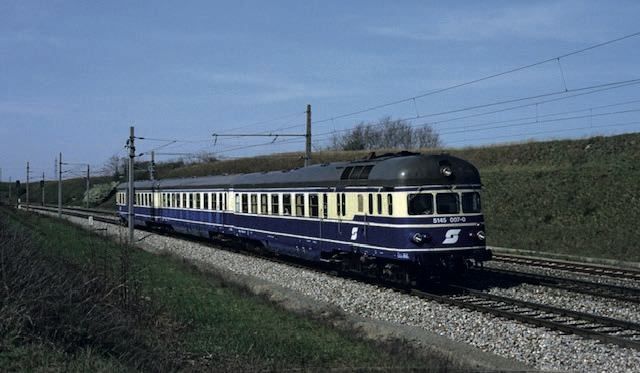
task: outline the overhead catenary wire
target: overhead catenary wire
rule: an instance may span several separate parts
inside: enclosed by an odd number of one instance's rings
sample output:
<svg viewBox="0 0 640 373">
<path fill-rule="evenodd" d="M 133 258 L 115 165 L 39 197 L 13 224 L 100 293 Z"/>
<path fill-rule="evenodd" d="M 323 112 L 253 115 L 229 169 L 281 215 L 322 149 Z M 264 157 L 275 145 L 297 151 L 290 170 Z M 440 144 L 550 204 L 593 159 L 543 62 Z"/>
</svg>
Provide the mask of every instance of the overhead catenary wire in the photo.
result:
<svg viewBox="0 0 640 373">
<path fill-rule="evenodd" d="M 565 91 L 557 91 L 523 97 L 476 105 L 433 113 L 423 114 L 419 117 L 415 117 L 402 118 L 402 120 L 412 120 L 446 115 L 492 107 L 530 100 L 532 100 L 575 92 L 581 92 L 587 90 L 596 90 L 600 88 L 623 86 L 626 86 L 632 84 L 640 84 L 640 78 L 626 80 L 606 83 L 582 87 L 572 89 Z M 317 138 L 321 136 L 351 131 L 351 128 L 325 132 L 314 135 Z M 497 112 L 509 110 L 511 109 L 503 109 Z M 535 103 L 531 104 L 527 104 L 526 106 L 535 105 Z M 524 105 L 516 107 L 517 108 L 524 107 Z"/>
<path fill-rule="evenodd" d="M 542 131 L 521 133 L 516 134 L 500 135 L 488 137 L 480 138 L 474 138 L 473 141 L 491 140 L 499 138 L 508 138 L 522 136 L 534 136 L 538 135 L 556 133 L 579 130 L 604 128 L 621 127 L 635 125 L 640 125 L 640 121 L 633 121 L 629 122 L 622 122 L 593 126 L 592 125 L 579 127 L 567 128 L 555 129 Z M 467 142 L 470 140 L 459 140 L 448 143 L 451 144 L 458 144 Z"/>
<path fill-rule="evenodd" d="M 473 124 L 469 125 L 468 123 L 460 125 L 453 128 L 467 128 L 477 126 L 496 124 L 513 122 L 525 120 L 537 119 L 569 114 L 584 112 L 588 111 L 591 115 L 588 116 L 593 117 L 593 110 L 597 110 L 611 107 L 620 106 L 636 103 L 640 102 L 640 99 L 633 100 L 603 105 L 568 111 L 549 113 L 540 115 L 539 113 L 534 116 L 530 116 L 507 119 L 498 121 L 494 121 L 486 122 L 479 124 Z M 413 124 L 410 126 L 415 127 L 423 126 L 426 124 L 432 125 L 442 123 L 440 122 L 430 122 L 428 123 Z"/>
<path fill-rule="evenodd" d="M 532 63 L 514 68 L 501 72 L 489 75 L 461 83 L 437 89 L 421 94 L 365 108 L 348 113 L 337 115 L 314 121 L 314 124 L 318 124 L 361 114 L 379 109 L 404 103 L 421 98 L 445 92 L 459 88 L 471 85 L 498 77 L 510 74 L 544 64 L 582 53 L 611 44 L 635 37 L 640 35 L 640 31 L 586 47 L 556 56 Z M 565 91 L 567 91 L 565 83 Z"/>
<path fill-rule="evenodd" d="M 446 135 L 471 132 L 483 131 L 493 129 L 499 129 L 516 127 L 529 125 L 549 123 L 580 119 L 601 117 L 615 115 L 638 112 L 640 112 L 640 109 L 632 109 L 628 110 L 624 110 L 613 112 L 602 113 L 576 116 L 535 121 L 533 120 L 528 122 L 512 124 L 508 124 L 496 126 L 484 127 L 484 125 L 468 126 L 464 129 L 459 129 L 441 133 L 441 135 Z"/>
</svg>

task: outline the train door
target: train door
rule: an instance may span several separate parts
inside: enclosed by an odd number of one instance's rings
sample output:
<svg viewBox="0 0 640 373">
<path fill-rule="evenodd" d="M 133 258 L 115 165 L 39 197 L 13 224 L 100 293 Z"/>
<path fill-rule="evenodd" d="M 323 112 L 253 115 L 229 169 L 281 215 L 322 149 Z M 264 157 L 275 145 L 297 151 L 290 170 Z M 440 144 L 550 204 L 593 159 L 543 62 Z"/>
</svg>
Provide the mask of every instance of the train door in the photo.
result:
<svg viewBox="0 0 640 373">
<path fill-rule="evenodd" d="M 327 193 L 323 193 L 318 195 L 320 200 L 319 203 L 319 238 L 321 241 L 326 234 L 325 232 L 326 226 L 326 220 L 328 217 L 328 197 Z"/>
<path fill-rule="evenodd" d="M 156 200 L 157 202 L 156 194 L 156 190 L 152 185 L 151 192 L 150 194 L 149 192 L 149 203 L 150 211 L 149 209 L 150 220 L 154 222 L 156 221 Z"/>
<path fill-rule="evenodd" d="M 363 238 L 366 243 L 370 243 L 370 235 L 371 231 L 370 228 L 371 218 L 374 212 L 374 197 L 373 193 L 367 193 L 366 198 L 366 204 L 364 207 L 364 215 Z"/>
</svg>

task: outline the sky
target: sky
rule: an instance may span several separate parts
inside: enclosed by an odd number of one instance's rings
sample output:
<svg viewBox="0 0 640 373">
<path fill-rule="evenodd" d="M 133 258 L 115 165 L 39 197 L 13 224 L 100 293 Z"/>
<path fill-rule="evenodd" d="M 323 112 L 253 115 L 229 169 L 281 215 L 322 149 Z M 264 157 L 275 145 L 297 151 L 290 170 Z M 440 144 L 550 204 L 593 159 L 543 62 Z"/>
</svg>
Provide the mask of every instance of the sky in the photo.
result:
<svg viewBox="0 0 640 373">
<path fill-rule="evenodd" d="M 160 160 L 191 153 L 212 152 L 223 158 L 304 150 L 303 137 L 218 138 L 215 142 L 211 134 L 266 133 L 304 134 L 306 104 L 312 105 L 314 151 L 326 147 L 332 134 L 349 129 L 360 122 L 374 122 L 386 116 L 405 120 L 413 126 L 431 125 L 449 148 L 512 142 L 615 134 L 640 131 L 640 78 L 640 35 L 556 60 L 552 58 L 640 31 L 640 2 L 636 1 L 290 1 L 57 1 L 1 0 L 0 5 L 0 163 L 2 181 L 26 179 L 26 161 L 30 162 L 33 178 L 54 178 L 54 163 L 60 151 L 65 162 L 91 165 L 97 172 L 112 155 L 125 156 L 130 125 L 135 127 L 138 151 L 144 161 L 155 148 Z M 438 93 L 425 94 L 549 59 L 549 62 Z M 85 166 L 67 165 L 69 177 Z"/>
</svg>

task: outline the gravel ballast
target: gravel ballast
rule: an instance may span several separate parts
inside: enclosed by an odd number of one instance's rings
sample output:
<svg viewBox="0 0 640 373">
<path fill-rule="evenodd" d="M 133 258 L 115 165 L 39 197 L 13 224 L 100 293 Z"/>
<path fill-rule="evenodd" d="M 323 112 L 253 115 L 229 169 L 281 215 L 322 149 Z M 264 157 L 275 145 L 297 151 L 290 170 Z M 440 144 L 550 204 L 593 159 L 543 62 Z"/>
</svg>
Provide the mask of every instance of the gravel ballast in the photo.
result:
<svg viewBox="0 0 640 373">
<path fill-rule="evenodd" d="M 462 342 L 486 352 L 524 363 L 519 366 L 515 364 L 510 367 L 503 361 L 496 360 L 495 369 L 510 369 L 523 370 L 527 366 L 545 370 L 628 372 L 636 371 L 640 363 L 640 352 L 611 345 L 606 345 L 572 335 L 564 335 L 553 331 L 450 306 L 347 279 L 334 277 L 313 271 L 294 267 L 215 248 L 202 244 L 154 234 L 144 231 L 136 231 L 136 236 L 144 250 L 159 253 L 167 252 L 198 263 L 203 263 L 230 273 L 253 278 L 291 290 L 306 297 L 362 319 L 377 320 L 388 327 L 389 323 L 401 324 L 398 329 L 426 330 L 456 342 Z M 126 228 L 98 222 L 94 222 L 93 228 L 106 228 L 105 234 L 115 237 L 126 238 Z M 543 292 L 538 295 L 542 303 L 555 299 L 559 302 L 561 295 Z M 540 290 L 522 286 L 513 293 L 526 297 L 525 291 L 534 294 Z M 623 317 L 628 312 L 637 312 L 633 307 L 626 311 L 617 309 L 612 317 Z M 68 217 L 71 222 L 88 226 L 87 219 Z M 492 369 L 485 363 L 476 366 L 486 369 Z M 575 302 L 584 297 L 575 295 Z M 607 307 L 599 305 L 593 308 Z M 609 307 L 617 308 L 615 304 Z"/>
</svg>

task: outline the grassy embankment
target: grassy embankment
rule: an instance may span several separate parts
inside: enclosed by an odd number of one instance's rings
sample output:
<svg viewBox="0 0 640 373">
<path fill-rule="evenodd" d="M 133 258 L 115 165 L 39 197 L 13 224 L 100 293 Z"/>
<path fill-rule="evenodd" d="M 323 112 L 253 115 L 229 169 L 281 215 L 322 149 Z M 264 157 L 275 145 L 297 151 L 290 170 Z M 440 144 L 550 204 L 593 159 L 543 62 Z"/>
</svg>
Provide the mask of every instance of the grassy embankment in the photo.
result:
<svg viewBox="0 0 640 373">
<path fill-rule="evenodd" d="M 335 330 L 320 321 L 288 313 L 262 299 L 248 294 L 173 258 L 157 256 L 138 250 L 133 250 L 76 227 L 53 219 L 2 209 L 0 217 L 0 247 L 2 274 L 0 292 L 0 366 L 4 370 L 40 370 L 103 371 L 192 369 L 223 371 L 310 369 L 318 370 L 392 367 L 401 369 L 426 368 L 435 371 L 446 369 L 449 363 L 417 358 L 404 349 L 362 341 L 355 335 Z"/>
<path fill-rule="evenodd" d="M 640 133 L 596 138 L 523 143 L 479 148 L 447 149 L 443 150 L 470 161 L 479 168 L 484 184 L 484 208 L 490 245 L 561 254 L 606 258 L 630 261 L 640 261 L 640 251 L 636 242 L 640 242 L 640 230 L 637 225 L 640 218 Z M 291 154 L 283 156 L 248 158 L 159 171 L 161 177 L 177 177 L 284 169 L 302 166 L 302 159 Z M 314 162 L 320 163 L 361 158 L 368 152 L 322 152 L 314 154 Z"/>
<path fill-rule="evenodd" d="M 484 204 L 489 244 L 526 250 L 634 261 L 640 261 L 640 252 L 634 243 L 640 241 L 640 230 L 635 227 L 640 219 L 640 134 L 627 134 L 610 137 L 596 137 L 587 139 L 524 143 L 486 147 L 442 150 L 471 161 L 479 168 L 485 185 Z M 291 153 L 181 166 L 176 164 L 158 165 L 158 178 L 183 177 L 289 169 L 302 166 L 302 153 Z M 314 164 L 361 158 L 369 152 L 363 151 L 349 152 L 318 152 L 313 155 Z M 112 198 L 102 206 L 113 207 Z"/>
</svg>

